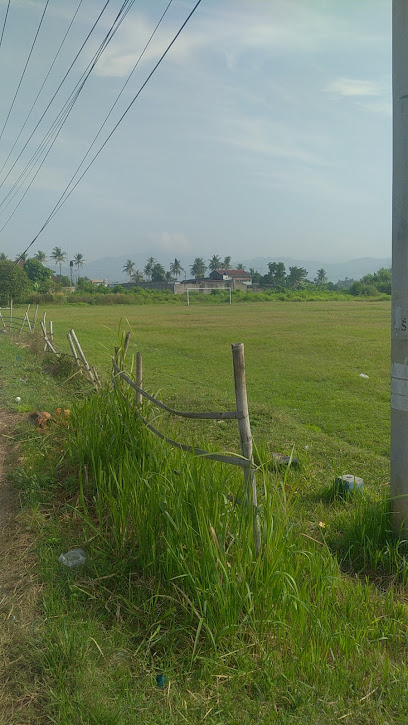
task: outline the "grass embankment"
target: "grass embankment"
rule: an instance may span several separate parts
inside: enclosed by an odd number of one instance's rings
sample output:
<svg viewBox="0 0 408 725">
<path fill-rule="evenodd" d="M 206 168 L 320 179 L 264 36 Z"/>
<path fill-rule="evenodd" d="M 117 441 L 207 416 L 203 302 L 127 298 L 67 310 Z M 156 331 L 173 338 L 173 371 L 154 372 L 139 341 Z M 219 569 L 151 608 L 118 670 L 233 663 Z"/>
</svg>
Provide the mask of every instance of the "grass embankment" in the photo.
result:
<svg viewBox="0 0 408 725">
<path fill-rule="evenodd" d="M 311 320 L 309 307 L 278 321 L 275 307 L 260 319 L 241 307 L 243 318 L 216 308 L 178 317 L 163 309 L 132 321 L 138 346 L 144 352 L 147 387 L 156 391 L 161 376 L 163 398 L 181 407 L 215 409 L 233 404 L 230 363 L 225 344 L 241 338 L 246 344 L 250 408 L 262 460 L 268 462 L 267 441 L 288 453 L 295 442 L 302 464 L 301 471 L 280 474 L 264 465 L 258 472 L 264 544 L 263 556 L 257 563 L 253 556 L 251 526 L 246 507 L 235 502 L 243 497 L 241 476 L 234 470 L 172 452 L 141 429 L 123 402 L 105 395 L 93 396 L 75 408 L 69 431 L 61 427 L 31 446 L 19 483 L 41 499 L 34 521 L 39 535 L 39 560 L 45 587 L 42 617 L 25 656 L 40 671 L 43 690 L 42 713 L 55 723 L 162 723 L 337 722 L 370 723 L 405 722 L 407 702 L 406 637 L 408 619 L 401 592 L 386 587 L 395 575 L 404 580 L 403 561 L 390 537 L 380 485 L 386 474 L 386 386 L 382 378 L 386 362 L 386 323 L 372 304 L 362 307 L 357 318 L 334 306 Z M 372 502 L 332 500 L 330 493 L 333 473 L 362 463 Z M 102 320 L 69 317 L 92 363 L 97 361 L 90 351 L 92 337 L 111 349 L 112 336 Z M 58 554 L 80 544 L 90 556 L 84 572 L 66 572 L 57 562 Z M 237 447 L 234 426 L 209 424 L 207 442 L 217 449 Z M 332 550 L 337 549 L 345 567 L 378 575 L 381 588 L 342 573 Z M 343 390 L 356 419 L 350 421 L 338 413 Z M 381 417 L 368 427 L 358 417 L 359 409 Z M 369 523 L 373 510 L 381 532 L 370 539 Z M 51 315 L 62 345 L 65 322 Z M 158 673 L 166 674 L 168 686 L 161 692 L 154 679 Z M 360 371 L 370 375 L 369 381 L 357 377 Z M 195 384 L 199 373 L 203 386 Z"/>
</svg>

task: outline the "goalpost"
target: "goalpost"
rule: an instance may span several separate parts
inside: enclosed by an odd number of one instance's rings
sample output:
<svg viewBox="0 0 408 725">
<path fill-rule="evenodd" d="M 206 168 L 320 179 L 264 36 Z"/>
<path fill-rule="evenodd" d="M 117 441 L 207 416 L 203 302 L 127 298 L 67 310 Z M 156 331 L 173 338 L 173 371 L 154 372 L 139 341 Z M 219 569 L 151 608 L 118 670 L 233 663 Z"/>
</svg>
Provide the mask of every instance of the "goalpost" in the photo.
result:
<svg viewBox="0 0 408 725">
<path fill-rule="evenodd" d="M 196 292 L 200 292 L 206 290 L 229 290 L 229 304 L 232 304 L 232 288 L 230 287 L 225 286 L 223 287 L 190 287 L 186 289 L 187 295 L 187 305 L 189 306 L 190 303 L 189 294 L 190 291 Z"/>
</svg>

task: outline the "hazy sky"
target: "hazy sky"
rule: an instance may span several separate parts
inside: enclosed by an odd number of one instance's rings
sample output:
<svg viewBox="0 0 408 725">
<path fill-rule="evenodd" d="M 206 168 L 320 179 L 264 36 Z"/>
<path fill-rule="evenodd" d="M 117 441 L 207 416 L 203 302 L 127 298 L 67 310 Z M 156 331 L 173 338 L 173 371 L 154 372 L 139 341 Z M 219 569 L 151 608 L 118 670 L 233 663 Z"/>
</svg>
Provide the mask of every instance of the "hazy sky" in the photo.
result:
<svg viewBox="0 0 408 725">
<path fill-rule="evenodd" d="M 331 261 L 367 256 L 387 257 L 391 252 L 391 0 L 204 0 L 119 128 L 64 207 L 50 223 L 30 252 L 61 246 L 71 255 L 81 251 L 89 261 L 102 256 L 166 251 L 176 256 L 230 254 L 235 261 L 258 256 L 284 256 Z M 0 235 L 0 250 L 12 255 L 23 250 L 39 230 L 76 169 L 166 5 L 168 0 L 137 0 L 95 68 L 24 201 Z M 50 0 L 35 46 L 12 111 L 0 141 L 0 169 L 7 158 L 49 68 L 79 0 Z M 4 124 L 45 5 L 45 0 L 11 0 L 0 56 L 0 133 Z M 78 15 L 34 109 L 0 177 L 0 184 L 37 122 L 104 4 L 103 0 L 83 0 Z M 101 21 L 16 166 L 0 189 L 0 204 L 49 130 L 123 2 L 111 0 Z M 124 110 L 195 3 L 191 0 L 174 0 L 167 15 L 102 134 L 102 140 Z M 28 182 L 7 207 L 0 206 L 0 227 L 7 221 Z M 8 1 L 0 0 L 0 34 Z"/>
</svg>

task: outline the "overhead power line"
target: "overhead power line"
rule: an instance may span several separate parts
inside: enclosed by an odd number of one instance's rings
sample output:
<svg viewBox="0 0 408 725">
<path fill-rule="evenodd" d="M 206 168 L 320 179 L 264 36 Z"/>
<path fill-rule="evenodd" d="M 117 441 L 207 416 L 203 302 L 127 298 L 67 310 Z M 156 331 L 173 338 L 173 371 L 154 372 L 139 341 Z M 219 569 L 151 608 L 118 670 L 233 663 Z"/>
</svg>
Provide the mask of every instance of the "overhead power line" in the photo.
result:
<svg viewBox="0 0 408 725">
<path fill-rule="evenodd" d="M 8 0 L 5 16 L 2 28 L 0 40 L 0 48 L 2 43 L 5 29 L 11 0 Z"/>
<path fill-rule="evenodd" d="M 104 120 L 91 143 L 87 151 L 68 184 L 65 191 L 67 191 L 77 175 L 90 153 L 101 133 L 126 88 L 138 66 L 168 11 L 173 1 L 174 0 L 169 0 L 167 5 L 139 56 L 121 89 L 116 98 Z"/>
<path fill-rule="evenodd" d="M 105 140 L 91 161 L 68 193 L 69 183 L 61 195 L 48 217 L 38 232 L 30 243 L 15 262 L 17 264 L 21 257 L 30 249 L 58 211 L 68 199 L 94 162 L 115 132 L 142 92 L 166 56 L 201 3 L 202 0 L 198 0 L 179 29 L 158 60 L 149 74 Z"/>
<path fill-rule="evenodd" d="M 0 184 L 0 188 L 2 187 L 17 163 L 42 121 L 62 86 L 83 49 L 88 41 L 105 10 L 111 0 L 106 0 L 106 1 L 102 9 L 98 15 L 86 37 L 61 81 L 36 125 L 31 133 L 13 164 Z"/>
<path fill-rule="evenodd" d="M 2 173 L 15 147 L 16 146 L 36 104 L 43 89 L 54 66 L 56 62 L 72 26 L 75 20 L 83 1 L 84 0 L 79 0 L 79 3 L 76 9 L 57 51 L 40 88 L 24 122 L 12 147 L 0 170 L 0 174 Z"/>
<path fill-rule="evenodd" d="M 19 82 L 16 90 L 9 110 L 7 116 L 0 134 L 0 141 L 2 137 L 11 113 L 20 88 L 28 65 L 40 30 L 41 28 L 46 11 L 49 4 L 49 0 L 46 1 L 36 33 L 28 56 Z"/>
<path fill-rule="evenodd" d="M 2 214 L 12 201 L 19 191 L 29 174 L 44 151 L 46 151 L 36 171 L 24 193 L 10 216 L 8 218 L 4 225 L 0 228 L 0 233 L 4 229 L 12 218 L 28 192 L 52 148 L 61 130 L 92 71 L 102 54 L 125 18 L 136 0 L 125 0 L 114 21 L 91 61 L 72 92 L 68 100 L 65 104 L 50 128 L 39 146 L 9 192 L 0 204 L 4 207 L 0 214 Z"/>
</svg>

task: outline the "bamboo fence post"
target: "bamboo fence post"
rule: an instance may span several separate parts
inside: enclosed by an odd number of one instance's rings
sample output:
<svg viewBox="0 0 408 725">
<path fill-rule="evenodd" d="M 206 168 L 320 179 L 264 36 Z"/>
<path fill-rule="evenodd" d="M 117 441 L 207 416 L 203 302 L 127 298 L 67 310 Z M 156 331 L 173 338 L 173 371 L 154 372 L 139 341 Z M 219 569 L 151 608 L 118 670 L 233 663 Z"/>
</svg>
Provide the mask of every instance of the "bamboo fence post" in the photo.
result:
<svg viewBox="0 0 408 725">
<path fill-rule="evenodd" d="M 141 388 L 143 379 L 143 364 L 141 352 L 137 352 L 136 357 L 136 385 Z M 136 407 L 140 407 L 140 405 L 142 400 L 142 396 L 140 392 L 136 390 Z"/>
<path fill-rule="evenodd" d="M 44 337 L 45 341 L 47 337 L 46 332 L 46 311 L 44 311 L 42 323 L 41 321 L 41 328 L 43 332 Z M 47 349 L 47 342 L 46 342 L 44 347 L 44 351 L 48 350 Z"/>
<path fill-rule="evenodd" d="M 33 319 L 32 326 L 32 331 L 34 331 L 36 324 L 38 312 L 38 305 L 37 303 Z"/>
<path fill-rule="evenodd" d="M 253 524 L 253 535 L 256 555 L 259 554 L 261 547 L 261 532 L 258 511 L 257 493 L 255 471 L 253 463 L 253 444 L 249 416 L 247 396 L 245 370 L 244 343 L 236 343 L 232 345 L 236 406 L 242 454 L 244 458 L 248 459 L 249 464 L 244 470 L 245 479 L 247 487 L 247 499 L 250 504 L 252 501 Z"/>
<path fill-rule="evenodd" d="M 91 367 L 95 380 L 96 386 L 99 387 L 101 386 L 100 378 L 99 377 L 96 366 L 92 366 L 92 369 Z"/>
<path fill-rule="evenodd" d="M 49 322 L 49 338 L 53 343 L 53 324 L 51 320 Z"/>
<path fill-rule="evenodd" d="M 25 313 L 22 324 L 20 329 L 19 334 L 20 335 L 23 329 L 26 320 L 29 328 L 29 330 L 31 330 L 30 321 L 29 323 L 28 313 L 30 308 L 30 304 L 29 304 Z"/>
<path fill-rule="evenodd" d="M 30 332 L 32 331 L 32 328 L 29 317 L 29 315 L 30 305 L 31 307 L 30 303 L 27 308 L 26 314 L 27 322 L 28 327 Z"/>
<path fill-rule="evenodd" d="M 6 324 L 3 317 L 1 311 L 1 307 L 0 309 L 0 318 L 4 329 L 6 329 Z"/>
<path fill-rule="evenodd" d="M 10 317 L 9 326 L 9 330 L 11 333 L 12 326 L 12 322 L 13 304 L 12 297 L 10 297 Z"/>
<path fill-rule="evenodd" d="M 82 362 L 90 380 L 95 388 L 97 386 L 93 372 L 88 363 L 80 345 L 76 335 L 73 329 L 71 328 L 70 333 L 75 344 L 80 358 Z"/>
<path fill-rule="evenodd" d="M 43 321 L 41 321 L 41 328 L 42 330 L 45 343 L 44 350 L 45 351 L 46 351 L 48 347 L 55 355 L 58 355 L 57 352 L 50 341 L 47 336 L 47 333 L 45 325 Z"/>
<path fill-rule="evenodd" d="M 70 333 L 69 331 L 67 334 L 67 338 L 76 364 L 78 368 L 81 368 L 81 365 L 80 360 Z"/>
</svg>

